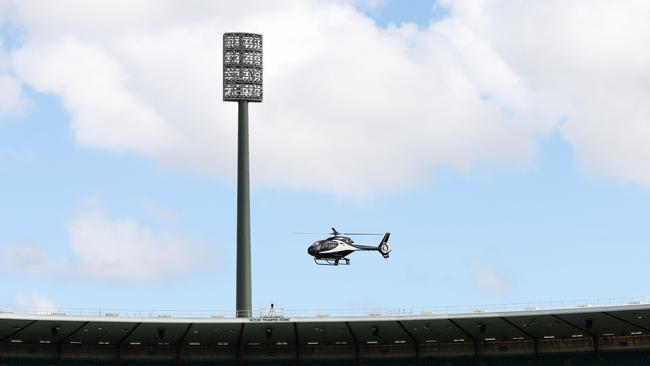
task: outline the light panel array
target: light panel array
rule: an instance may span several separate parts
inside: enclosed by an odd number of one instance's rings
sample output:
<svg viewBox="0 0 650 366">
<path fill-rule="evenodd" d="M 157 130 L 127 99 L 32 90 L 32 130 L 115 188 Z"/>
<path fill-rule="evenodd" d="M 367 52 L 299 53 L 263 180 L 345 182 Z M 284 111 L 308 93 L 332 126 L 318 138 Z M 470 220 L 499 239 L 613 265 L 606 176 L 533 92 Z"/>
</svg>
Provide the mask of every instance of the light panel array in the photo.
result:
<svg viewBox="0 0 650 366">
<path fill-rule="evenodd" d="M 243 100 L 253 102 L 261 102 L 263 98 L 262 35 L 250 33 L 225 33 L 223 37 L 223 101 L 238 101 Z"/>
</svg>

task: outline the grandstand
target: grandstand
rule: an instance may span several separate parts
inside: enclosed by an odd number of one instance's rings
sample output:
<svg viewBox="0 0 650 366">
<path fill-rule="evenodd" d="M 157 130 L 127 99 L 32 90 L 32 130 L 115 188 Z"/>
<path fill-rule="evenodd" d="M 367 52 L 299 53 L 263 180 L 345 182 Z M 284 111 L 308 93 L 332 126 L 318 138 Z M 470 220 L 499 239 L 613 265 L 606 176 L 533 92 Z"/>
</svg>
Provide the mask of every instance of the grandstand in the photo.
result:
<svg viewBox="0 0 650 366">
<path fill-rule="evenodd" d="M 567 309 L 541 309 L 537 308 L 503 311 L 477 311 L 454 314 L 431 313 L 392 315 L 386 314 L 289 316 L 280 311 L 246 318 L 214 317 L 138 316 L 131 314 L 108 313 L 81 316 L 54 312 L 38 315 L 0 312 L 0 366 L 116 366 L 173 366 L 180 365 L 203 366 L 236 365 L 391 366 L 409 365 L 442 366 L 484 365 L 489 366 L 539 365 L 576 366 L 603 365 L 650 365 L 650 302 L 638 302 L 633 304 L 612 306 L 584 306 Z"/>
</svg>

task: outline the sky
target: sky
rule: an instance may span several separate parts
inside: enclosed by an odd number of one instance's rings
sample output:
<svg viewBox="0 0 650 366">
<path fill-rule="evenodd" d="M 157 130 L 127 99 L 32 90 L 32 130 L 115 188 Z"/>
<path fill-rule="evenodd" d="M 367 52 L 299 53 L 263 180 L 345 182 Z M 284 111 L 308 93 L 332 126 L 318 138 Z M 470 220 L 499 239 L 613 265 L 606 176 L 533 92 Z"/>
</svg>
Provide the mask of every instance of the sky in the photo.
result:
<svg viewBox="0 0 650 366">
<path fill-rule="evenodd" d="M 188 2 L 173 0 L 76 1 L 0 0 L 0 278 L 0 307 L 231 311 L 235 308 L 236 204 L 236 104 L 221 101 L 221 35 L 232 30 L 264 34 L 264 102 L 250 105 L 253 308 L 262 309 L 273 303 L 281 309 L 414 308 L 650 296 L 646 269 L 650 254 L 650 22 L 650 3 L 644 0 L 549 0 L 541 2 L 486 0 L 397 1 L 387 0 Z M 350 266 L 316 266 L 305 250 L 324 235 L 293 235 L 297 232 L 328 232 L 332 226 L 341 231 L 391 233 L 392 256 L 386 261 L 377 253 L 353 253 Z M 369 245 L 380 238 L 362 237 L 357 241 Z"/>
</svg>

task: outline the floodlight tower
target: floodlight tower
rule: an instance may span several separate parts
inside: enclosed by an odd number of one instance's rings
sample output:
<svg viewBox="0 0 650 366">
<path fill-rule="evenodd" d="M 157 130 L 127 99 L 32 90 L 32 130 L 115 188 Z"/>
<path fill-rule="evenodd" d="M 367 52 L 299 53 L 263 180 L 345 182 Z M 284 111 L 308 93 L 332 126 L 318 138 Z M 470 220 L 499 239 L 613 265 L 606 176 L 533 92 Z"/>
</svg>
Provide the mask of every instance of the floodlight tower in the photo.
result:
<svg viewBox="0 0 650 366">
<path fill-rule="evenodd" d="M 263 97 L 262 69 L 262 35 L 250 33 L 224 33 L 223 38 L 223 101 L 238 101 L 238 168 L 237 191 L 237 268 L 236 313 L 237 317 L 250 317 L 252 313 L 251 274 L 250 217 L 249 159 L 248 102 L 261 102 Z"/>
</svg>

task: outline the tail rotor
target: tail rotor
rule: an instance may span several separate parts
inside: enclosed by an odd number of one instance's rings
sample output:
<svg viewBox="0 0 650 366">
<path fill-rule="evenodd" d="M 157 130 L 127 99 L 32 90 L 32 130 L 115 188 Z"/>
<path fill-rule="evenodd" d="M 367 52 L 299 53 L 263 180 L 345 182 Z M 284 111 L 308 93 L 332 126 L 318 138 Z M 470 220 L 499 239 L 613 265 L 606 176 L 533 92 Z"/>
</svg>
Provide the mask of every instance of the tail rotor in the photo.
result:
<svg viewBox="0 0 650 366">
<path fill-rule="evenodd" d="M 388 243 L 390 235 L 390 233 L 386 233 L 378 246 L 378 250 L 380 253 L 384 258 L 389 258 L 389 254 L 391 251 L 390 244 Z"/>
</svg>

